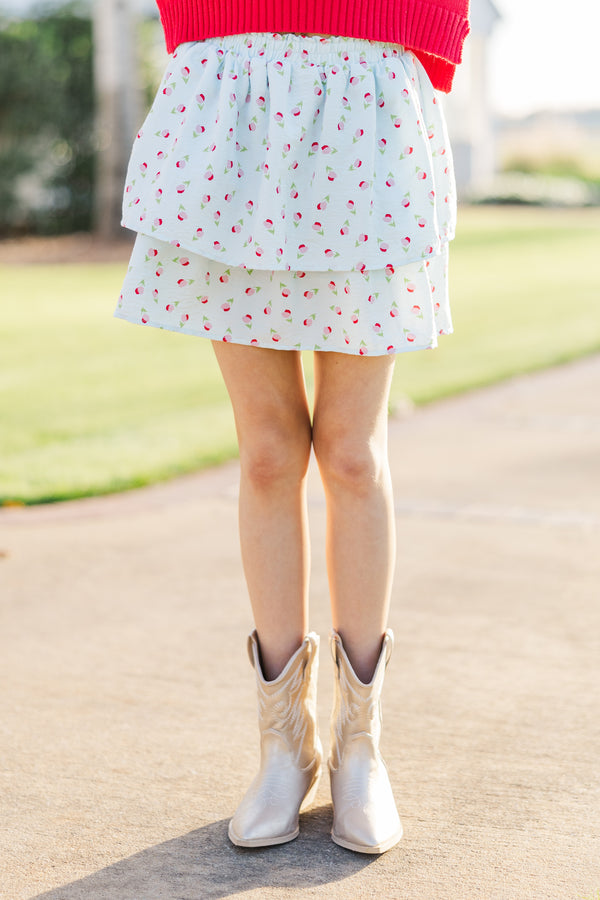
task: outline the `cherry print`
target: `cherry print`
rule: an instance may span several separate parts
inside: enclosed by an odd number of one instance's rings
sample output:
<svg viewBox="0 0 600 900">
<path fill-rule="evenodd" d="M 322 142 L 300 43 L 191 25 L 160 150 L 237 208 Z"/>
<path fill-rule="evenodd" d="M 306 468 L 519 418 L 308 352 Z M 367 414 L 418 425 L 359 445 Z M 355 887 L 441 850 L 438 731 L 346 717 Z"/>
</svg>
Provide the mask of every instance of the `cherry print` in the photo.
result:
<svg viewBox="0 0 600 900">
<path fill-rule="evenodd" d="M 442 114 L 423 68 L 414 55 L 397 47 L 342 38 L 323 38 L 304 46 L 299 35 L 230 35 L 180 47 L 173 56 L 146 122 L 136 136 L 124 192 L 124 224 L 139 232 L 116 316 L 225 341 L 293 349 L 327 348 L 364 356 L 436 347 L 436 335 L 452 332 L 447 296 L 446 247 L 454 235 L 456 197 Z M 320 61 L 311 54 L 347 39 L 333 65 L 331 54 Z M 152 316 L 141 305 L 140 286 L 154 301 Z M 174 238 L 181 249 L 177 258 L 163 249 Z M 152 170 L 152 160 L 160 160 L 160 171 Z M 196 292 L 199 279 L 207 293 Z M 332 91 L 338 81 L 346 90 Z"/>
</svg>

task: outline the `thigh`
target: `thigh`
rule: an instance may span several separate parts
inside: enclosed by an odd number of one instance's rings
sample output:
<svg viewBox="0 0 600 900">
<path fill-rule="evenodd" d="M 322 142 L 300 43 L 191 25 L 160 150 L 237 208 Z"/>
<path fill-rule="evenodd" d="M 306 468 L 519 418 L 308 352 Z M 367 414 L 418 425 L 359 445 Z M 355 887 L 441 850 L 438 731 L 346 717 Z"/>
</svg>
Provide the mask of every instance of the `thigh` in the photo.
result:
<svg viewBox="0 0 600 900">
<path fill-rule="evenodd" d="M 388 403 L 395 359 L 393 355 L 371 357 L 329 352 L 316 352 L 314 356 L 315 382 L 315 394 L 313 424 L 313 436 L 316 452 L 318 442 L 322 440 L 326 445 L 331 440 L 355 441 L 362 444 L 376 440 L 385 441 L 387 436 Z"/>
<path fill-rule="evenodd" d="M 240 445 L 242 440 L 255 434 L 265 436 L 275 431 L 280 432 L 287 429 L 291 432 L 310 428 L 310 416 L 301 355 L 298 351 L 268 349 L 238 344 L 214 341 L 213 346 L 232 404 Z"/>
</svg>

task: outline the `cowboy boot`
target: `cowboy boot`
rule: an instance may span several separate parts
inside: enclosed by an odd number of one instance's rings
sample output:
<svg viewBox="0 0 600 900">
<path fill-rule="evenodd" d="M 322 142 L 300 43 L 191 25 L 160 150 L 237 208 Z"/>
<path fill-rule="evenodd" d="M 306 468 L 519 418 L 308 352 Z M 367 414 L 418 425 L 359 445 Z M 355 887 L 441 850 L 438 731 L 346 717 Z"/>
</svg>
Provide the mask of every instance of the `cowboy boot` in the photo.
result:
<svg viewBox="0 0 600 900">
<path fill-rule="evenodd" d="M 301 646 L 292 656 L 279 676 L 271 681 L 266 681 L 262 671 L 257 632 L 253 631 L 248 640 L 249 657 L 256 673 L 258 696 L 258 714 L 261 745 L 260 768 L 229 824 L 229 838 L 235 845 L 247 847 L 269 846 L 293 840 L 299 834 L 299 811 L 302 806 L 307 806 L 315 796 L 321 771 L 322 747 L 317 732 L 316 701 L 319 637 L 313 632 L 306 635 Z"/>
<path fill-rule="evenodd" d="M 334 816 L 332 832 L 333 841 L 346 848 L 363 853 L 382 853 L 396 844 L 402 836 L 402 827 L 396 807 L 386 767 L 379 750 L 381 727 L 381 694 L 385 672 L 393 647 L 393 632 L 389 628 L 384 635 L 380 655 L 371 682 L 365 685 L 358 679 L 350 663 L 338 632 L 332 631 L 330 645 L 335 665 L 335 698 L 331 724 L 331 749 L 329 766 Z"/>
</svg>

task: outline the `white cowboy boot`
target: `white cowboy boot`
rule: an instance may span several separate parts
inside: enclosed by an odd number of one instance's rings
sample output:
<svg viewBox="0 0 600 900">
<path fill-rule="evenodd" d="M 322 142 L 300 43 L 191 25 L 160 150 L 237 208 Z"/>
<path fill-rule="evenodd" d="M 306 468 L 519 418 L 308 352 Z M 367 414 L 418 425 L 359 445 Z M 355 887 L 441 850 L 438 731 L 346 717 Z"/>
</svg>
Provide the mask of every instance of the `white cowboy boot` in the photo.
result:
<svg viewBox="0 0 600 900">
<path fill-rule="evenodd" d="M 293 840 L 299 834 L 299 810 L 310 803 L 316 793 L 321 770 L 322 748 L 317 732 L 316 701 L 319 637 L 313 632 L 308 634 L 278 677 L 272 681 L 265 681 L 261 667 L 257 632 L 253 631 L 248 640 L 248 652 L 256 674 L 258 694 L 258 712 L 261 747 L 260 769 L 229 824 L 229 837 L 234 844 L 246 847 L 258 847 L 278 844 Z"/>
<path fill-rule="evenodd" d="M 380 700 L 385 671 L 393 646 L 393 632 L 389 628 L 385 633 L 379 658 L 372 680 L 369 684 L 362 683 L 353 670 L 337 631 L 331 634 L 330 645 L 335 665 L 335 699 L 331 723 L 331 749 L 329 766 L 334 816 L 332 832 L 332 840 L 345 848 L 364 853 L 382 853 L 396 844 L 402 836 L 402 827 L 396 807 L 386 767 L 379 750 L 381 727 L 381 705 Z"/>
</svg>

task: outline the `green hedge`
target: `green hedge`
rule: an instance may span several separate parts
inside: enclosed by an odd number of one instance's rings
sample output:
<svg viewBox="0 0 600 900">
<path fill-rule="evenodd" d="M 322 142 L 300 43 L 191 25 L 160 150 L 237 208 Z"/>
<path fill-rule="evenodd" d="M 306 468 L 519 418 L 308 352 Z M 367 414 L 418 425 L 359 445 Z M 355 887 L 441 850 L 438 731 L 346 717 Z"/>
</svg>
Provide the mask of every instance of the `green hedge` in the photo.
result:
<svg viewBox="0 0 600 900">
<path fill-rule="evenodd" d="M 90 229 L 91 224 L 94 183 L 94 111 L 92 27 L 89 17 L 79 12 L 76 4 L 67 4 L 51 11 L 35 13 L 32 18 L 21 20 L 0 16 L 0 234 L 28 231 L 48 234 Z"/>
</svg>

